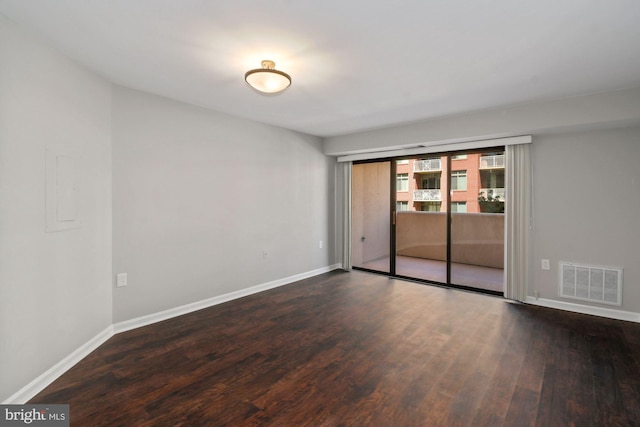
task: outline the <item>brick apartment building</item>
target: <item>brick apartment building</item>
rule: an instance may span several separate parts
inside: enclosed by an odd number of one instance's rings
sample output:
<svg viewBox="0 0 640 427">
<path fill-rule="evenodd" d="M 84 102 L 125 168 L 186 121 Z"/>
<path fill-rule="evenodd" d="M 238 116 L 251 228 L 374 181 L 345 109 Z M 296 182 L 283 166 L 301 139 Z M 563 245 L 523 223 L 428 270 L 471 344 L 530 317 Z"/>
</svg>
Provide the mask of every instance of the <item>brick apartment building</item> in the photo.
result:
<svg viewBox="0 0 640 427">
<path fill-rule="evenodd" d="M 504 212 L 505 179 L 504 168 L 505 163 L 503 151 L 488 153 L 479 153 L 451 156 L 451 183 L 452 191 L 451 206 L 452 212 L 466 212 L 470 213 L 489 212 Z M 445 212 L 447 208 L 447 157 L 432 157 L 426 156 L 421 158 L 402 160 L 397 161 L 396 182 L 396 211 L 420 211 Z"/>
</svg>

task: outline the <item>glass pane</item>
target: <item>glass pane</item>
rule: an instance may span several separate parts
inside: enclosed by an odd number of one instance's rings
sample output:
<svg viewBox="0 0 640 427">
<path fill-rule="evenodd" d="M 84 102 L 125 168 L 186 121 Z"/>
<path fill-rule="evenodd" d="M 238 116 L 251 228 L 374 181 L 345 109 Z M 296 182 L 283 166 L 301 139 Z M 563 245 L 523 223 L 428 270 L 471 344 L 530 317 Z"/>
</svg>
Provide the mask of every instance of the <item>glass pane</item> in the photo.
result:
<svg viewBox="0 0 640 427">
<path fill-rule="evenodd" d="M 451 176 L 451 185 L 453 190 L 458 191 L 467 191 L 467 173 L 466 169 L 461 171 L 452 171 Z"/>
<path fill-rule="evenodd" d="M 396 179 L 396 190 L 399 191 L 404 192 L 408 191 L 408 174 L 402 174 L 398 173 Z"/>
<path fill-rule="evenodd" d="M 352 266 L 389 273 L 390 269 L 390 179 L 391 170 L 390 161 L 377 163 L 354 164 L 352 168 Z"/>
<path fill-rule="evenodd" d="M 446 178 L 446 157 L 436 156 L 427 156 L 410 159 L 404 164 L 397 164 L 397 175 L 406 174 L 408 178 L 408 192 L 396 192 L 396 202 L 406 204 L 407 209 L 402 211 L 398 210 L 396 217 L 396 274 L 402 276 L 445 283 L 447 269 L 446 265 L 447 221 L 446 215 L 447 197 L 446 180 L 442 178 L 444 173 Z"/>
<path fill-rule="evenodd" d="M 451 284 L 500 292 L 504 290 L 503 278 L 504 258 L 504 196 L 505 192 L 504 165 L 504 150 L 488 153 L 468 153 L 466 159 L 455 160 L 455 169 L 464 170 L 465 191 L 459 186 L 457 191 L 452 191 L 451 256 Z M 452 172 L 452 184 L 456 177 L 462 185 L 462 177 L 460 173 Z M 461 210 L 463 204 L 466 211 Z"/>
</svg>

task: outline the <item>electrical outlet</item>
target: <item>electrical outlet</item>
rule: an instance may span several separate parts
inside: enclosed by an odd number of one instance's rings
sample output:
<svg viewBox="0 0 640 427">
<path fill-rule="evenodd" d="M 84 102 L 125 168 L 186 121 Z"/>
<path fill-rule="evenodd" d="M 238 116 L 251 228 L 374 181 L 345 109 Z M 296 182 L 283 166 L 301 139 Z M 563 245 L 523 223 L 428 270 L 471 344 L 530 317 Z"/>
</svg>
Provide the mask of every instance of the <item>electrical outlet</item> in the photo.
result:
<svg viewBox="0 0 640 427">
<path fill-rule="evenodd" d="M 541 262 L 541 266 L 542 270 L 550 270 L 550 261 L 547 259 L 542 259 Z"/>
<path fill-rule="evenodd" d="M 116 275 L 116 287 L 123 287 L 127 286 L 128 282 L 127 273 L 120 273 Z"/>
</svg>

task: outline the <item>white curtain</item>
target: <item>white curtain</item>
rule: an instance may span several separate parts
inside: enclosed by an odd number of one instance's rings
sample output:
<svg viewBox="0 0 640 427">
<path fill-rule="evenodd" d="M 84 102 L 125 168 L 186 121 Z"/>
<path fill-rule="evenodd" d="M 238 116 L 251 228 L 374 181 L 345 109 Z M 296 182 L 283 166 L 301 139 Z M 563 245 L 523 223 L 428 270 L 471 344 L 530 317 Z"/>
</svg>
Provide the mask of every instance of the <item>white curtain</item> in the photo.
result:
<svg viewBox="0 0 640 427">
<path fill-rule="evenodd" d="M 532 144 L 526 144 L 510 145 L 506 146 L 506 183 L 505 206 L 505 228 L 506 236 L 505 259 L 505 298 L 525 302 L 527 295 L 527 286 L 530 280 L 530 264 L 529 260 L 530 234 L 532 227 L 532 173 L 530 153 Z"/>
<path fill-rule="evenodd" d="M 351 256 L 351 208 L 352 170 L 352 162 L 344 162 L 340 164 L 342 168 L 342 203 L 343 207 L 342 228 L 342 268 L 347 271 L 351 270 L 352 265 Z"/>
</svg>

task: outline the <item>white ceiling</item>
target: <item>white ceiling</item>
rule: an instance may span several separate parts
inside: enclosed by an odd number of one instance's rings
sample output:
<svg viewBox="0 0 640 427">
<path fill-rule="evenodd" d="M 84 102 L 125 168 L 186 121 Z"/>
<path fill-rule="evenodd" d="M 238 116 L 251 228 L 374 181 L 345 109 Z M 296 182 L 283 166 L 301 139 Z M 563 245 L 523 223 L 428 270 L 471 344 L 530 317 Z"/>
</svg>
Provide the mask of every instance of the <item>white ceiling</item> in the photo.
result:
<svg viewBox="0 0 640 427">
<path fill-rule="evenodd" d="M 640 86 L 640 0 L 214 0 L 0 0 L 0 12 L 75 60 L 113 82 L 223 112 L 319 136 L 331 136 L 496 106 Z M 274 59 L 277 68 L 291 74 L 294 83 L 286 92 L 274 97 L 260 95 L 246 86 L 242 76 L 250 68 L 259 68 L 261 59 Z"/>
</svg>

